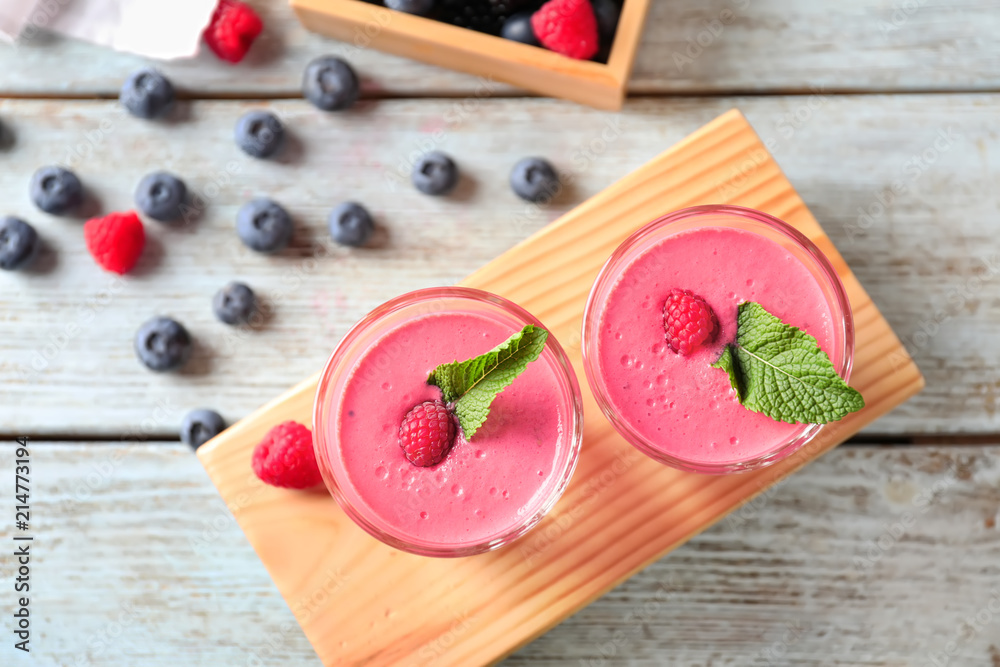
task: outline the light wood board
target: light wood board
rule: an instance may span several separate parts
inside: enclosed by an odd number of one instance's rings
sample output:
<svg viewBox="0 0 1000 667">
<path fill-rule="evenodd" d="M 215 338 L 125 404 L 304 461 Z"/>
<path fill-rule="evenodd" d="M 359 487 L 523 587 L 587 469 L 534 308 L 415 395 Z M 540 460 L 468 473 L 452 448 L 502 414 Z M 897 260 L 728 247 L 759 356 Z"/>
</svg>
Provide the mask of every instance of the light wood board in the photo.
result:
<svg viewBox="0 0 1000 667">
<path fill-rule="evenodd" d="M 856 666 L 923 667 L 952 640 L 963 637 L 951 665 L 987 665 L 1000 653 L 993 622 L 971 635 L 964 621 L 989 605 L 1000 577 L 1000 446 L 997 439 L 979 446 L 840 446 L 613 590 L 507 659 L 502 667 L 754 667 L 767 664 L 809 667 Z M 320 662 L 195 456 L 181 443 L 122 444 L 33 442 L 33 531 L 38 549 L 33 558 L 33 640 L 31 656 L 19 655 L 10 642 L 0 642 L 0 665 L 127 667 L 319 667 Z M 0 470 L 13 470 L 14 446 L 0 445 Z M 0 515 L 13 517 L 14 495 L 1 494 Z M 0 577 L 13 577 L 11 559 L 0 559 Z M 10 542 L 12 526 L 0 524 L 0 539 Z"/>
<path fill-rule="evenodd" d="M 708 477 L 683 473 L 655 464 L 622 441 L 600 415 L 587 388 L 583 388 L 586 419 L 583 453 L 573 482 L 551 514 L 529 535 L 501 551 L 457 560 L 435 560 L 404 554 L 381 544 L 355 526 L 324 491 L 297 493 L 264 487 L 248 468 L 251 449 L 269 427 L 288 418 L 309 423 L 316 379 L 312 377 L 201 448 L 198 455 L 325 664 L 488 664 L 510 653 L 751 498 L 919 391 L 924 381 L 902 346 L 740 113 L 730 111 L 471 276 L 463 284 L 494 291 L 526 307 L 562 341 L 581 378 L 578 334 L 584 302 L 594 277 L 609 254 L 631 232 L 662 213 L 689 205 L 726 201 L 765 210 L 797 227 L 824 251 L 844 281 L 855 315 L 857 341 L 853 384 L 866 396 L 866 409 L 826 428 L 811 444 L 780 464 L 750 474 Z M 746 164 L 735 181 L 732 170 Z"/>
</svg>

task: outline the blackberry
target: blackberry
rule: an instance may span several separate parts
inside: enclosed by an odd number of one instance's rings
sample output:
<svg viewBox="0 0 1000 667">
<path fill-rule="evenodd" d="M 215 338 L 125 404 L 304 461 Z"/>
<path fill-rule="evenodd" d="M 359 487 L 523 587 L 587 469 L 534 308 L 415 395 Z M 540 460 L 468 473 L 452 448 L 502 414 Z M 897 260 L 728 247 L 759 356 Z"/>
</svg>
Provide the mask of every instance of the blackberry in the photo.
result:
<svg viewBox="0 0 1000 667">
<path fill-rule="evenodd" d="M 437 19 L 454 25 L 499 36 L 506 18 L 527 4 L 528 0 L 439 0 L 436 15 Z"/>
<path fill-rule="evenodd" d="M 614 37 L 617 27 L 621 10 L 618 4 L 612 0 L 591 0 L 598 25 L 601 42 L 605 45 L 610 45 Z"/>
<path fill-rule="evenodd" d="M 501 34 L 504 38 L 510 40 L 534 46 L 541 46 L 538 40 L 531 23 L 532 12 L 522 12 L 509 17 L 505 22 Z"/>
<path fill-rule="evenodd" d="M 431 12 L 434 6 L 436 0 L 385 0 L 385 5 L 389 8 L 397 11 L 424 16 Z"/>
</svg>

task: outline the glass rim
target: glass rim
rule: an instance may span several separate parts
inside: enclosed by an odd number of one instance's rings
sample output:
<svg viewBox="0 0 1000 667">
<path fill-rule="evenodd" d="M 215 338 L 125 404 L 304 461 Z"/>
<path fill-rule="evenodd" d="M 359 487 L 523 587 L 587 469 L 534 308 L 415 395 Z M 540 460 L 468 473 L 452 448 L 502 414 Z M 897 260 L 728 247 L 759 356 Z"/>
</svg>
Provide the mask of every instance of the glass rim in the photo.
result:
<svg viewBox="0 0 1000 667">
<path fill-rule="evenodd" d="M 433 543 L 393 533 L 370 519 L 366 510 L 355 506 L 341 487 L 346 480 L 338 479 L 338 468 L 325 460 L 329 452 L 340 451 L 328 432 L 335 415 L 329 414 L 335 406 L 331 394 L 336 384 L 335 377 L 351 370 L 344 367 L 347 353 L 366 336 L 375 334 L 387 317 L 407 308 L 424 303 L 444 299 L 465 299 L 497 308 L 523 322 L 544 328 L 541 322 L 522 307 L 500 296 L 474 288 L 454 286 L 424 288 L 405 293 L 387 301 L 371 311 L 350 328 L 338 344 L 329 358 L 320 376 L 313 408 L 314 448 L 325 485 L 343 511 L 364 531 L 389 546 L 418 555 L 436 557 L 463 557 L 492 551 L 510 543 L 527 533 L 548 513 L 564 493 L 575 471 L 582 447 L 583 425 L 583 411 L 582 396 L 575 372 L 561 345 L 550 331 L 542 355 L 549 359 L 558 375 L 561 388 L 568 399 L 569 421 L 568 449 L 563 466 L 554 470 L 550 478 L 558 475 L 558 481 L 534 511 L 512 526 L 486 540 L 455 544 Z"/>
<path fill-rule="evenodd" d="M 581 348 L 586 376 L 598 406 L 616 431 L 632 445 L 654 460 L 677 469 L 705 474 L 726 474 L 753 470 L 771 465 L 793 454 L 814 439 L 825 425 L 804 423 L 795 434 L 763 454 L 748 459 L 719 463 L 689 460 L 664 452 L 624 420 L 619 418 L 602 381 L 596 347 L 598 320 L 604 309 L 596 303 L 598 295 L 612 288 L 625 268 L 639 256 L 633 252 L 647 240 L 676 223 L 710 215 L 726 215 L 766 226 L 791 241 L 814 262 L 832 295 L 827 297 L 835 329 L 833 362 L 838 373 L 845 382 L 849 381 L 853 365 L 855 338 L 853 312 L 842 281 L 827 257 L 809 238 L 787 223 L 762 211 L 734 205 L 702 205 L 677 210 L 654 219 L 631 234 L 618 246 L 602 267 L 588 294 L 581 331 Z M 704 227 L 724 226 L 718 220 L 715 224 L 707 222 Z M 674 234 L 664 233 L 662 239 Z"/>
</svg>

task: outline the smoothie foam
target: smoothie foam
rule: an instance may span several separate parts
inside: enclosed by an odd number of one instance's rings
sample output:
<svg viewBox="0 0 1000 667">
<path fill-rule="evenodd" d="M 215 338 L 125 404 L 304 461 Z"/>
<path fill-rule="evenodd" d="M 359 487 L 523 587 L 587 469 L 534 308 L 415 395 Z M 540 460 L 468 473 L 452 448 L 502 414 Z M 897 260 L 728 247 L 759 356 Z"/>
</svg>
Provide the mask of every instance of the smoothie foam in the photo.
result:
<svg viewBox="0 0 1000 667">
<path fill-rule="evenodd" d="M 475 357 L 504 341 L 519 328 L 478 313 L 450 311 L 409 318 L 382 336 L 360 358 L 344 387 L 342 397 L 333 414 L 331 442 L 339 442 L 339 454 L 353 496 L 352 501 L 364 504 L 370 517 L 390 532 L 405 538 L 440 544 L 463 544 L 487 540 L 536 513 L 561 479 L 559 475 L 572 448 L 572 415 L 567 413 L 553 361 L 544 354 L 495 399 L 489 417 L 470 443 L 460 436 L 441 464 L 427 468 L 416 467 L 404 457 L 397 436 L 402 418 L 416 403 L 440 398 L 440 390 L 425 383 L 429 374 L 438 364 Z"/>
<path fill-rule="evenodd" d="M 724 345 L 735 340 L 738 304 L 754 300 L 778 318 L 813 335 L 823 350 L 830 354 L 834 335 L 831 309 L 818 282 L 805 265 L 787 249 L 776 242 L 752 232 L 726 227 L 701 227 L 662 238 L 625 267 L 609 295 L 600 317 L 597 339 L 597 359 L 609 398 L 620 418 L 666 454 L 688 461 L 716 464 L 751 459 L 774 449 L 803 429 L 801 425 L 781 423 L 741 407 L 724 371 L 709 366 L 718 358 Z M 704 298 L 715 312 L 721 327 L 714 341 L 685 357 L 673 352 L 665 341 L 662 306 L 672 288 L 688 289 Z"/>
</svg>

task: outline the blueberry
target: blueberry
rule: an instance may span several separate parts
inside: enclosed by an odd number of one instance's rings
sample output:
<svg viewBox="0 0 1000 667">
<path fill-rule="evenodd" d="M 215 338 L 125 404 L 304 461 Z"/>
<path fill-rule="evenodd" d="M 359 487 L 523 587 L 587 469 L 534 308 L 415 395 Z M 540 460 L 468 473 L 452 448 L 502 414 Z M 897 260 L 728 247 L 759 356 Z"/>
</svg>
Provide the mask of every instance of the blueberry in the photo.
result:
<svg viewBox="0 0 1000 667">
<path fill-rule="evenodd" d="M 285 209 L 271 199 L 259 198 L 250 201 L 241 207 L 237 215 L 237 233 L 244 244 L 255 251 L 266 253 L 276 253 L 287 247 L 292 237 L 293 227 L 291 218 Z"/>
<path fill-rule="evenodd" d="M 186 197 L 186 186 L 184 182 L 174 175 L 167 172 L 154 172 L 145 176 L 140 182 L 135 192 L 135 202 L 140 211 L 153 219 L 166 222 L 176 220 L 181 217 L 181 209 Z"/>
<path fill-rule="evenodd" d="M 36 206 L 45 212 L 58 215 L 78 206 L 83 202 L 83 188 L 79 178 L 72 172 L 59 166 L 48 166 L 38 169 L 34 174 L 30 183 L 30 196 Z"/>
<path fill-rule="evenodd" d="M 181 427 L 180 438 L 186 444 L 197 450 L 203 444 L 220 433 L 225 429 L 225 423 L 220 414 L 210 409 L 196 409 L 189 412 L 184 416 Z"/>
<path fill-rule="evenodd" d="M 597 21 L 600 38 L 602 43 L 608 44 L 612 41 L 617 28 L 620 12 L 620 6 L 613 0 L 592 0 L 592 4 Z"/>
<path fill-rule="evenodd" d="M 235 130 L 235 139 L 237 144 L 244 152 L 253 157 L 266 158 L 275 154 L 283 144 L 285 130 L 279 119 L 272 112 L 256 110 L 247 113 L 238 120 Z"/>
<path fill-rule="evenodd" d="M 329 230 L 332 238 L 338 243 L 345 246 L 358 247 L 365 245 L 370 239 L 374 232 L 374 222 L 368 211 L 359 204 L 352 202 L 346 202 L 333 209 L 328 218 Z"/>
<path fill-rule="evenodd" d="M 435 4 L 435 0 L 385 0 L 386 7 L 397 11 L 424 16 L 430 13 L 434 8 Z"/>
<path fill-rule="evenodd" d="M 214 313 L 219 320 L 227 324 L 234 325 L 247 323 L 256 308 L 256 302 L 254 293 L 247 285 L 237 282 L 231 282 L 217 292 L 214 297 L 212 303 Z"/>
<path fill-rule="evenodd" d="M 510 16 L 504 23 L 501 32 L 501 36 L 509 40 L 535 46 L 540 45 L 531 23 L 531 12 L 523 12 Z"/>
<path fill-rule="evenodd" d="M 141 362 L 150 369 L 158 372 L 176 369 L 187 361 L 192 351 L 192 340 L 187 330 L 178 321 L 165 317 L 155 317 L 141 326 L 135 337 L 135 351 Z"/>
<path fill-rule="evenodd" d="M 7 270 L 16 270 L 29 264 L 36 254 L 39 246 L 39 239 L 36 231 L 31 225 L 16 217 L 5 217 L 0 220 L 0 269 Z"/>
<path fill-rule="evenodd" d="M 151 119 L 165 114 L 173 104 L 175 97 L 175 92 L 172 84 L 164 75 L 154 68 L 144 68 L 134 73 L 126 80 L 120 92 L 120 101 L 127 111 L 134 116 L 147 119 Z"/>
<path fill-rule="evenodd" d="M 420 191 L 429 195 L 443 195 L 453 190 L 457 183 L 459 176 L 457 167 L 453 160 L 445 154 L 439 151 L 433 151 L 422 156 L 414 166 L 411 176 L 414 186 Z"/>
<path fill-rule="evenodd" d="M 560 188 L 559 178 L 555 170 L 550 163 L 541 158 L 531 157 L 519 161 L 514 167 L 510 175 L 510 184 L 515 193 L 523 199 L 534 203 L 544 202 L 552 198 Z"/>
<path fill-rule="evenodd" d="M 353 69 L 346 61 L 334 56 L 323 56 L 310 61 L 304 73 L 302 86 L 304 97 L 317 108 L 327 111 L 345 110 L 356 102 L 360 93 L 359 79 Z"/>
</svg>

